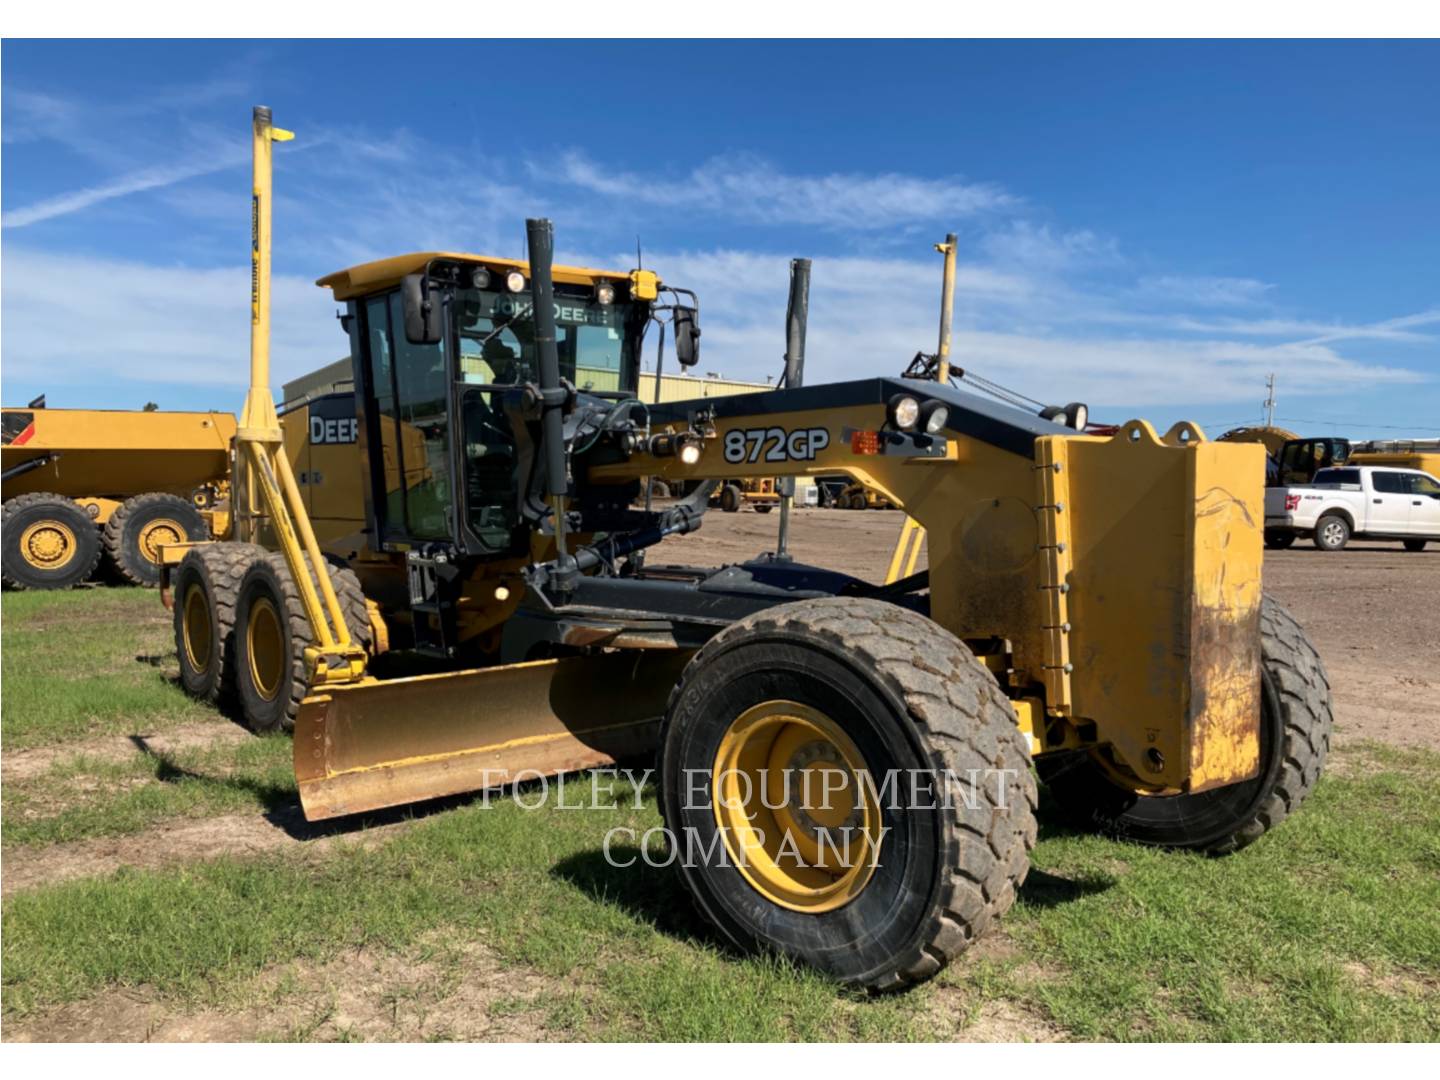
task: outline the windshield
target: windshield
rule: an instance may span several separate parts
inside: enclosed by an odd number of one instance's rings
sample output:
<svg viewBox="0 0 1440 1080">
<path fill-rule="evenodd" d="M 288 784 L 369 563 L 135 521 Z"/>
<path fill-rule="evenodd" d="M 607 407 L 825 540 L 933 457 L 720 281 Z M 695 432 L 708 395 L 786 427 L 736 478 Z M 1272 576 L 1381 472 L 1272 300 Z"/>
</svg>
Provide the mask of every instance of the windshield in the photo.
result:
<svg viewBox="0 0 1440 1080">
<path fill-rule="evenodd" d="M 626 304 L 601 305 L 590 297 L 555 296 L 556 334 L 561 376 L 582 391 L 634 391 L 637 380 L 637 341 L 649 310 Z M 467 290 L 457 294 L 459 342 L 457 373 L 462 382 L 473 384 L 515 384 L 539 380 L 530 294 Z"/>
</svg>

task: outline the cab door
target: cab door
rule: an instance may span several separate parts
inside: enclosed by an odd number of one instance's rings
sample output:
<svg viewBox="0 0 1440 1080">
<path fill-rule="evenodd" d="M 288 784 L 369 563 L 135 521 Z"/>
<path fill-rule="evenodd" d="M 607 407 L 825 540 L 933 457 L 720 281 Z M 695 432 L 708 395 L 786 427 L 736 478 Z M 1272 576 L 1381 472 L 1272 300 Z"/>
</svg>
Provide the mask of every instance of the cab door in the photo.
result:
<svg viewBox="0 0 1440 1080">
<path fill-rule="evenodd" d="M 1440 540 L 1440 481 L 1426 473 L 1413 472 L 1405 474 L 1410 497 L 1409 534 Z"/>
<path fill-rule="evenodd" d="M 1373 469 L 1370 474 L 1371 484 L 1365 527 L 1368 532 L 1387 535 L 1405 535 L 1409 530 L 1411 497 L 1406 474 L 1395 470 Z"/>
</svg>

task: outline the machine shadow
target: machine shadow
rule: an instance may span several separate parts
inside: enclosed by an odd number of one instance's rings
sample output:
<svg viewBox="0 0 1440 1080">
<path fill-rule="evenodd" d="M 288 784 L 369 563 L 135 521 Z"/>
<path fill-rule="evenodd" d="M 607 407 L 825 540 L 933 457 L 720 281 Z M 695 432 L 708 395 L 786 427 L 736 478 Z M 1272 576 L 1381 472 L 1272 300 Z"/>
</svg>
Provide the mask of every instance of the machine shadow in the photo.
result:
<svg viewBox="0 0 1440 1080">
<path fill-rule="evenodd" d="M 307 821 L 293 785 L 268 782 L 252 778 L 228 776 L 221 772 L 209 772 L 181 765 L 169 754 L 152 746 L 147 736 L 131 735 L 127 738 L 150 763 L 156 781 L 169 784 L 196 783 L 247 793 L 259 803 L 262 817 L 293 840 L 306 841 L 354 833 L 429 817 L 462 807 L 480 796 L 473 793 L 431 800 L 421 803 L 317 822 Z"/>
<path fill-rule="evenodd" d="M 678 874 L 672 866 L 652 866 L 644 861 L 640 847 L 633 844 L 613 844 L 610 849 L 610 861 L 602 850 L 580 852 L 563 860 L 551 869 L 551 875 L 570 884 L 600 903 L 620 910 L 636 921 L 674 939 L 689 943 L 699 942 L 727 948 L 699 914 L 681 885 Z"/>
<path fill-rule="evenodd" d="M 637 844 L 612 844 L 607 858 L 603 850 L 586 851 L 570 856 L 552 868 L 551 874 L 575 887 L 598 902 L 618 909 L 636 921 L 680 942 L 699 942 L 734 953 L 696 910 L 672 866 L 647 864 Z M 1018 893 L 1019 903 L 1037 908 L 1052 909 L 1110 889 L 1116 880 L 1105 873 L 1064 876 L 1032 867 Z M 1042 804 L 1039 839 L 1043 840 L 1079 834 Z M 664 857 L 651 853 L 657 862 Z"/>
</svg>

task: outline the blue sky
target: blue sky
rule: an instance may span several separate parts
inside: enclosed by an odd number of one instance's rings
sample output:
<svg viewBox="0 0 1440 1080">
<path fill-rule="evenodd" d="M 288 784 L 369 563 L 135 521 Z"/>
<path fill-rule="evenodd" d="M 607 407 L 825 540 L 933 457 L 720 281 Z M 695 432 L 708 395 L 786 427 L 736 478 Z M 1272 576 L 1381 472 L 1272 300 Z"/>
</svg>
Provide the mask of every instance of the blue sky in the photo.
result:
<svg viewBox="0 0 1440 1080">
<path fill-rule="evenodd" d="M 51 405 L 238 409 L 247 369 L 248 108 L 264 102 L 299 139 L 277 149 L 275 360 L 277 382 L 341 356 L 346 346 L 316 276 L 369 258 L 432 247 L 521 255 L 524 217 L 553 216 L 561 259 L 630 268 L 637 232 L 651 268 L 701 293 L 706 370 L 755 379 L 779 370 L 788 257 L 814 259 L 808 382 L 899 371 L 917 349 L 933 350 L 940 262 L 929 246 L 952 229 L 960 236 L 956 362 L 1044 401 L 1088 400 L 1098 418 L 1195 419 L 1214 431 L 1259 418 L 1266 373 L 1277 373 L 1280 418 L 1305 434 L 1440 435 L 1440 48 L 1432 43 L 222 43 L 6 43 L 3 47 L 3 396 L 8 405 L 46 391 Z"/>
</svg>

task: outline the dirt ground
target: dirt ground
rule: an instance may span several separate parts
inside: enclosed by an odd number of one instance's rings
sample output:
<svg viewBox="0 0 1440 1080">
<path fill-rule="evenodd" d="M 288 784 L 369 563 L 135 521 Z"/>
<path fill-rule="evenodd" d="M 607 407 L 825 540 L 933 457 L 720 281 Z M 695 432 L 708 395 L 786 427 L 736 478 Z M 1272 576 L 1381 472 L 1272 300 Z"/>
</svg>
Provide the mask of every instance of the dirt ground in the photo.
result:
<svg viewBox="0 0 1440 1080">
<path fill-rule="evenodd" d="M 1440 747 L 1440 543 L 1420 553 L 1407 553 L 1399 543 L 1354 543 L 1339 553 L 1323 553 L 1304 542 L 1287 551 L 1265 552 L 1265 589 L 1291 611 L 1311 635 L 1328 668 L 1336 712 L 1336 742 L 1341 743 L 1372 739 L 1404 746 Z M 869 580 L 882 580 L 904 516 L 900 512 L 805 509 L 792 514 L 790 551 L 797 560 L 822 565 Z M 774 548 L 779 514 L 708 512 L 701 531 L 666 541 L 651 557 L 652 562 L 684 562 L 708 565 L 739 561 Z"/>
</svg>

